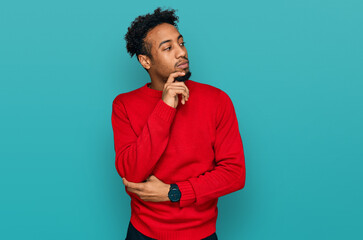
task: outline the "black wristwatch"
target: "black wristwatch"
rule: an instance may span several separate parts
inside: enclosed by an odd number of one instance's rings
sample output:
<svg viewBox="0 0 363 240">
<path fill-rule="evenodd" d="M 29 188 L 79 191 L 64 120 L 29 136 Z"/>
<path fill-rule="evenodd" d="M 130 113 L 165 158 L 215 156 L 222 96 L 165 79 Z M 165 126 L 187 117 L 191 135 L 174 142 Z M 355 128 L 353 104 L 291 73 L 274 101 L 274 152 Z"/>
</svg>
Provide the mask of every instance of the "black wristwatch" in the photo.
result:
<svg viewBox="0 0 363 240">
<path fill-rule="evenodd" d="M 181 193 L 179 189 L 177 184 L 170 184 L 170 189 L 168 195 L 169 198 L 171 202 L 176 202 L 180 201 L 181 195 Z"/>
</svg>

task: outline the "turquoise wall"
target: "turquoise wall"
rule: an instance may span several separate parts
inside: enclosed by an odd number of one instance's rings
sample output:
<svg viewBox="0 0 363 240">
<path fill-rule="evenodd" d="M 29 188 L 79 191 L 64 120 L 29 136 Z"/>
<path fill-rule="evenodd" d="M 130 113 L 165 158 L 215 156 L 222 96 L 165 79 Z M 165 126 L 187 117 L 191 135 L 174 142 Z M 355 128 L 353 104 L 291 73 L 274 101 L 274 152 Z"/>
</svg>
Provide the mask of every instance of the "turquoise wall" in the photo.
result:
<svg viewBox="0 0 363 240">
<path fill-rule="evenodd" d="M 205 1 L 69 1 L 1 1 L 0 6 L 0 145 L 0 239 L 124 239 L 130 215 L 129 199 L 114 166 L 113 132 L 111 126 L 111 113 L 112 101 L 116 95 L 140 87 L 150 80 L 136 59 L 127 55 L 123 38 L 128 26 L 135 17 L 153 11 L 157 6 L 177 8 L 180 17 L 179 30 L 184 35 L 189 57 L 193 80 L 215 86 L 229 94 L 235 106 L 245 150 L 247 176 L 245 189 L 220 198 L 217 233 L 220 240 L 233 239 L 263 240 L 268 239 L 363 239 L 361 230 L 363 210 L 362 172 L 363 164 L 363 47 L 363 2 L 359 0 L 291 0 L 223 1 L 217 4 Z"/>
</svg>

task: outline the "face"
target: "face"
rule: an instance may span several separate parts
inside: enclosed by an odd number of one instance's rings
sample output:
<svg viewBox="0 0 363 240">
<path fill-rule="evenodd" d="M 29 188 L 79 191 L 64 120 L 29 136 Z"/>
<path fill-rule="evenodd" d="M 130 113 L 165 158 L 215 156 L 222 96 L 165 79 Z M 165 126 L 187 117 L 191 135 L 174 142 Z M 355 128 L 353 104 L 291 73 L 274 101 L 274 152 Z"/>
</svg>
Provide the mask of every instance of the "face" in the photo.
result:
<svg viewBox="0 0 363 240">
<path fill-rule="evenodd" d="M 163 23 L 150 30 L 145 39 L 151 46 L 151 53 L 152 57 L 149 61 L 148 68 L 150 76 L 155 78 L 160 79 L 165 82 L 169 76 L 173 72 L 179 71 L 187 73 L 185 74 L 190 76 L 189 67 L 189 63 L 188 56 L 186 48 L 184 44 L 183 36 L 179 32 L 173 25 L 167 23 Z"/>
</svg>

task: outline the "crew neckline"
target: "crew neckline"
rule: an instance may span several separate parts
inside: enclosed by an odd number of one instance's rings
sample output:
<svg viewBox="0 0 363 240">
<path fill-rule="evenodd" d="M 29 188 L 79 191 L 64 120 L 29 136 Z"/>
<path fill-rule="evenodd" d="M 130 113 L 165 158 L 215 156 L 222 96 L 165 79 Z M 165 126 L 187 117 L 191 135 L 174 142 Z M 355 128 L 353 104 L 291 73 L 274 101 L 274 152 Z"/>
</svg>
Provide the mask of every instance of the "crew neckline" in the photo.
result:
<svg viewBox="0 0 363 240">
<path fill-rule="evenodd" d="M 151 83 L 152 82 L 149 82 L 145 84 L 141 89 L 143 93 L 148 95 L 152 97 L 156 97 L 161 98 L 162 96 L 162 92 L 163 92 L 162 90 L 158 90 L 150 88 L 149 87 Z M 187 80 L 183 83 L 185 83 L 188 88 L 189 88 L 189 84 L 191 80 Z"/>
</svg>

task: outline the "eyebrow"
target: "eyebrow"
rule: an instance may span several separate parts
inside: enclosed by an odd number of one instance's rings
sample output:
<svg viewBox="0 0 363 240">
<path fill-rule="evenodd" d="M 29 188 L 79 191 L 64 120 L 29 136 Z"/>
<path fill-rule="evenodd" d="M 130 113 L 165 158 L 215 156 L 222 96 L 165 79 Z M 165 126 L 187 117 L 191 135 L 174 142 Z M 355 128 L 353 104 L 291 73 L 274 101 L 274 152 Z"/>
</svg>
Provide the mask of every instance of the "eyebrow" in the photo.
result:
<svg viewBox="0 0 363 240">
<path fill-rule="evenodd" d="M 163 41 L 160 43 L 158 48 L 160 48 L 162 44 L 166 43 L 167 42 L 171 42 L 171 40 L 167 40 Z M 183 37 L 182 34 L 180 34 L 177 39 L 179 40 L 179 39 Z"/>
</svg>

